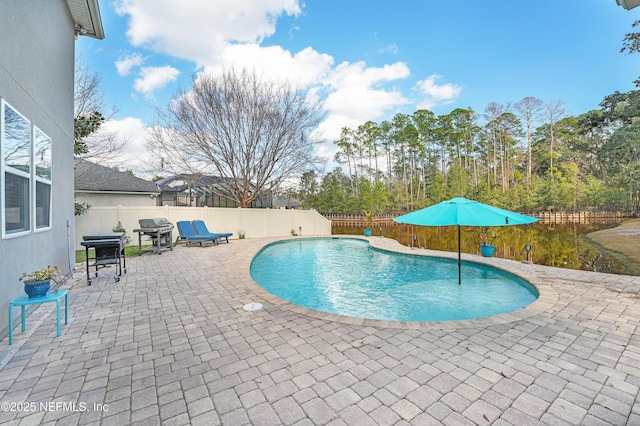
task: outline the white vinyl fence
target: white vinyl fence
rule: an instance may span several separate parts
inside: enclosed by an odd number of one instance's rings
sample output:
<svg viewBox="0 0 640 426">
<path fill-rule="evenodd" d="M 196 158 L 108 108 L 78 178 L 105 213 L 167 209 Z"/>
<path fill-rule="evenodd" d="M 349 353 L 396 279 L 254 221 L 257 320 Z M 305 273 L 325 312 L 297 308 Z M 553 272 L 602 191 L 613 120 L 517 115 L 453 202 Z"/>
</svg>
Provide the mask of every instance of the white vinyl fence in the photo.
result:
<svg viewBox="0 0 640 426">
<path fill-rule="evenodd" d="M 204 220 L 210 232 L 233 232 L 233 238 L 237 239 L 240 232 L 245 234 L 246 238 L 291 236 L 291 231 L 303 236 L 322 236 L 331 234 L 331 221 L 325 218 L 314 210 L 254 209 L 197 207 L 159 206 L 96 206 L 90 208 L 86 214 L 75 217 L 75 250 L 83 250 L 81 243 L 83 235 L 104 232 L 112 232 L 113 228 L 120 222 L 130 238 L 130 245 L 138 245 L 138 234 L 131 231 L 140 228 L 138 219 L 164 217 L 174 224 L 178 221 L 187 220 Z M 174 228 L 174 243 L 178 233 L 177 228 Z M 143 245 L 147 238 L 143 237 Z"/>
</svg>

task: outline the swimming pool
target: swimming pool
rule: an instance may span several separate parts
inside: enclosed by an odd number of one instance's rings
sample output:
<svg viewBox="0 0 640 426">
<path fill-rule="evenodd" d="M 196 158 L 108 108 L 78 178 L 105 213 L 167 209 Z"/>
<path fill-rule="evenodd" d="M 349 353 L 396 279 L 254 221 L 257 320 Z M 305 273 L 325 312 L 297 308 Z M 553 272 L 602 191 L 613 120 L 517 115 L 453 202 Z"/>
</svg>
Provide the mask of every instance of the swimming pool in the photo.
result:
<svg viewBox="0 0 640 426">
<path fill-rule="evenodd" d="M 538 296 L 537 290 L 524 280 L 510 273 L 485 265 L 463 262 L 462 271 L 462 285 L 457 285 L 457 264 L 454 260 L 389 252 L 369 247 L 368 241 L 346 238 L 312 238 L 281 241 L 267 245 L 253 258 L 251 265 L 251 277 L 262 287 L 274 295 L 290 302 L 313 310 L 359 318 L 406 321 L 443 321 L 482 318 L 512 311 L 534 302 Z"/>
</svg>

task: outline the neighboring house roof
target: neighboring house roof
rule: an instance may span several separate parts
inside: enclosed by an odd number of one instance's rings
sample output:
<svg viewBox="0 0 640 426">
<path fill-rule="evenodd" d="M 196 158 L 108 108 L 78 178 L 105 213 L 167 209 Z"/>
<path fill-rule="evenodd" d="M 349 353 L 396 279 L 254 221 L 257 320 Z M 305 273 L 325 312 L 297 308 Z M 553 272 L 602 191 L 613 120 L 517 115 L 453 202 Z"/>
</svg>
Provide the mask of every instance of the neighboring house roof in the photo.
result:
<svg viewBox="0 0 640 426">
<path fill-rule="evenodd" d="M 632 9 L 636 7 L 640 6 L 640 0 L 617 0 L 617 4 L 628 10 Z"/>
<path fill-rule="evenodd" d="M 76 35 L 81 35 L 103 40 L 105 36 L 102 23 L 98 0 L 67 0 L 67 3 L 75 23 Z"/>
<path fill-rule="evenodd" d="M 160 194 L 160 189 L 155 183 L 136 177 L 129 173 L 122 172 L 84 160 L 75 159 L 74 188 L 77 191 L 98 191 L 139 193 L 150 194 Z"/>
<path fill-rule="evenodd" d="M 171 176 L 161 179 L 156 182 L 163 191 L 170 191 L 181 192 L 188 191 L 190 186 L 192 190 L 201 191 L 207 193 L 211 192 L 210 189 L 213 189 L 219 193 L 227 193 L 227 191 L 222 185 L 224 181 L 231 181 L 231 178 L 224 178 L 216 176 L 206 175 L 200 175 L 184 174 Z M 254 188 L 253 183 L 250 188 Z"/>
</svg>

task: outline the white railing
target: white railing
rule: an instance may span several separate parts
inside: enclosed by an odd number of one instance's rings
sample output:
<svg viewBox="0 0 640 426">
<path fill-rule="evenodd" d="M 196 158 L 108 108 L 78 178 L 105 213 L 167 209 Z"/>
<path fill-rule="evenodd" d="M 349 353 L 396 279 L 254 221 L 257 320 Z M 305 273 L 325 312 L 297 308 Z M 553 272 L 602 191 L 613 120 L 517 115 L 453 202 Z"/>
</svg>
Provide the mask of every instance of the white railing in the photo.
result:
<svg viewBox="0 0 640 426">
<path fill-rule="evenodd" d="M 292 229 L 296 234 L 314 236 L 331 234 L 331 221 L 325 218 L 314 210 L 254 209 L 197 207 L 159 206 L 93 206 L 86 214 L 75 217 L 75 250 L 83 250 L 81 243 L 83 235 L 104 232 L 112 232 L 113 228 L 120 222 L 131 238 L 129 245 L 138 245 L 138 234 L 131 232 L 139 227 L 138 219 L 164 217 L 174 224 L 178 221 L 185 220 L 204 220 L 210 232 L 233 232 L 233 238 L 237 239 L 240 232 L 245 232 L 246 238 L 291 236 Z M 174 227 L 174 241 L 179 232 Z"/>
</svg>

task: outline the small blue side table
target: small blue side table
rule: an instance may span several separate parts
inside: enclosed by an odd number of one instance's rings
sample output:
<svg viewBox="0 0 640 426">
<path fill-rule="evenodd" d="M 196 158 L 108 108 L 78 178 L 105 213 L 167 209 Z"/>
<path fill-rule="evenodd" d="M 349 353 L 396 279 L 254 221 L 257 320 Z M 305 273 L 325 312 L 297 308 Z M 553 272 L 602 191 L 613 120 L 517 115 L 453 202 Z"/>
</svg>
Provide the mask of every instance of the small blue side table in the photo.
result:
<svg viewBox="0 0 640 426">
<path fill-rule="evenodd" d="M 14 306 L 21 306 L 22 333 L 25 331 L 25 309 L 26 305 L 35 304 L 40 304 L 50 302 L 56 302 L 57 308 L 57 336 L 60 336 L 60 317 L 61 301 L 63 297 L 65 301 L 65 324 L 68 324 L 68 293 L 66 289 L 61 289 L 49 292 L 44 297 L 30 298 L 25 294 L 24 294 L 11 300 L 9 308 L 9 345 L 12 345 L 13 323 L 13 316 L 12 314 Z"/>
</svg>

